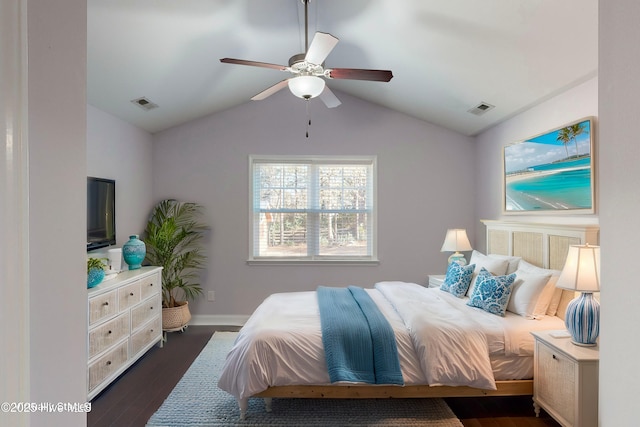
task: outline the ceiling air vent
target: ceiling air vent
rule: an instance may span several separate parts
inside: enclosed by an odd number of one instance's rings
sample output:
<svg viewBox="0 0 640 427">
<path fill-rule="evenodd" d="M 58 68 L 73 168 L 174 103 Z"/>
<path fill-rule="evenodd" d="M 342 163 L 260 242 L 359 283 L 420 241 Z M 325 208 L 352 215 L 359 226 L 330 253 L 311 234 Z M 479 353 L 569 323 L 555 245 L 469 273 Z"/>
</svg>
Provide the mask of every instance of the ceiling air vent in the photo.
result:
<svg viewBox="0 0 640 427">
<path fill-rule="evenodd" d="M 147 111 L 154 109 L 158 107 L 158 105 L 152 102 L 146 98 L 144 97 L 143 97 L 136 99 L 130 101 L 144 110 Z"/>
<path fill-rule="evenodd" d="M 496 106 L 483 102 L 467 111 L 475 115 L 481 115 L 494 108 Z"/>
</svg>

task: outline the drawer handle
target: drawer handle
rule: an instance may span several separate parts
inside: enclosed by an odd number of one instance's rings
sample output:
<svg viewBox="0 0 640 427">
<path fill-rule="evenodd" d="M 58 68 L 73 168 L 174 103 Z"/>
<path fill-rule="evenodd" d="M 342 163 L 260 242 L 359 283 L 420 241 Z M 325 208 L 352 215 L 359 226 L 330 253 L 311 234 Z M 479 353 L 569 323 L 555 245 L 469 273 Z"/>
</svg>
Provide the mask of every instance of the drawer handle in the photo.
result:
<svg viewBox="0 0 640 427">
<path fill-rule="evenodd" d="M 108 306 L 109 304 L 108 300 L 107 302 L 106 300 L 103 304 L 103 306 Z"/>
<path fill-rule="evenodd" d="M 558 359 L 554 353 L 552 356 L 552 357 L 555 361 L 556 360 Z"/>
<path fill-rule="evenodd" d="M 152 287 L 153 285 L 153 283 L 150 283 L 149 286 Z"/>
<path fill-rule="evenodd" d="M 112 331 L 110 330 L 108 330 L 108 334 L 112 334 Z"/>
<path fill-rule="evenodd" d="M 152 306 L 150 306 L 150 310 L 153 310 L 154 307 Z"/>
<path fill-rule="evenodd" d="M 150 329 L 150 333 L 153 333 L 154 331 L 154 329 Z"/>
<path fill-rule="evenodd" d="M 106 364 L 107 366 L 111 365 L 112 362 L 111 361 L 107 361 Z"/>
<path fill-rule="evenodd" d="M 130 296 L 134 296 L 134 293 L 132 292 L 131 291 Z"/>
</svg>

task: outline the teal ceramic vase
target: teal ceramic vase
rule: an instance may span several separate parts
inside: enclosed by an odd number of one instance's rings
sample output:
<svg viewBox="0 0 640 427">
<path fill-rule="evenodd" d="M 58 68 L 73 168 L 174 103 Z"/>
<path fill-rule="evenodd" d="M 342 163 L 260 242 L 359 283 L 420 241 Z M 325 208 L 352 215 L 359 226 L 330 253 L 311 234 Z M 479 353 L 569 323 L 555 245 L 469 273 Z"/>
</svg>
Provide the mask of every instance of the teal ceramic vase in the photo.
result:
<svg viewBox="0 0 640 427">
<path fill-rule="evenodd" d="M 104 278 L 105 277 L 105 273 L 104 269 L 100 268 L 93 268 L 89 270 L 87 277 L 87 288 L 92 288 L 100 284 Z"/>
<path fill-rule="evenodd" d="M 140 240 L 138 235 L 131 235 L 128 242 L 125 243 L 122 248 L 122 253 L 124 260 L 129 266 L 129 270 L 133 270 L 141 268 L 141 265 L 146 255 L 146 246 L 144 242 Z"/>
</svg>

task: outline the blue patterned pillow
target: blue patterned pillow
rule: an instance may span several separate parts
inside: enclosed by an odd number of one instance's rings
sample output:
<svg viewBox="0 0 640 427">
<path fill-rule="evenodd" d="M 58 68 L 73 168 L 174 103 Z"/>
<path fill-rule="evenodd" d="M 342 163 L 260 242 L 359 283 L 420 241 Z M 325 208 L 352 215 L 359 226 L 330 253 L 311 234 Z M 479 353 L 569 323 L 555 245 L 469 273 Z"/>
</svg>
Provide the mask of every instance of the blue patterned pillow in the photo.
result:
<svg viewBox="0 0 640 427">
<path fill-rule="evenodd" d="M 515 273 L 503 276 L 494 276 L 483 267 L 477 277 L 476 283 L 467 305 L 474 307 L 480 308 L 490 313 L 504 317 L 506 308 L 508 304 L 511 294 L 516 275 Z"/>
<path fill-rule="evenodd" d="M 464 297 L 470 285 L 473 274 L 475 268 L 475 264 L 464 266 L 459 265 L 458 263 L 452 262 L 448 267 L 444 281 L 440 288 L 442 290 L 450 293 L 459 298 Z"/>
</svg>

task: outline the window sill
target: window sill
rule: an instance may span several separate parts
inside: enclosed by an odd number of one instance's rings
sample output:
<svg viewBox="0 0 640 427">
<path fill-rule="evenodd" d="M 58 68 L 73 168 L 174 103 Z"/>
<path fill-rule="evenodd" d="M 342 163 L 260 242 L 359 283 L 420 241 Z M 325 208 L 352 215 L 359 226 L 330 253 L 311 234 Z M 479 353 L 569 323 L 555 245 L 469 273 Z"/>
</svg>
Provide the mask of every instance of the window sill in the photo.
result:
<svg viewBox="0 0 640 427">
<path fill-rule="evenodd" d="M 249 259 L 245 262 L 249 265 L 293 266 L 320 265 L 346 266 L 350 265 L 355 266 L 376 266 L 380 264 L 380 261 L 376 259 L 358 260 L 345 260 L 331 259 L 321 260 L 299 259 L 300 260 L 292 259 Z"/>
</svg>

